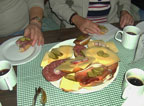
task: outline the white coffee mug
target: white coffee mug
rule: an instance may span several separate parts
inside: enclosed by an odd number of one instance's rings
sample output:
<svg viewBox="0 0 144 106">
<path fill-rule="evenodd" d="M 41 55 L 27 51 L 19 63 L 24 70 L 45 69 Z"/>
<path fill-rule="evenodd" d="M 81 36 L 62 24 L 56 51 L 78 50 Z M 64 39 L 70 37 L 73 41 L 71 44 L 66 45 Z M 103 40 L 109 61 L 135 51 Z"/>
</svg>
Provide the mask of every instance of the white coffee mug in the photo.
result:
<svg viewBox="0 0 144 106">
<path fill-rule="evenodd" d="M 123 90 L 122 97 L 123 99 L 127 99 L 129 97 L 136 96 L 140 96 L 144 94 L 144 71 L 140 69 L 136 68 L 135 68 L 128 70 L 125 74 L 122 87 L 122 92 Z"/>
<path fill-rule="evenodd" d="M 123 47 L 127 48 L 125 49 L 130 49 L 131 50 L 136 48 L 138 42 L 141 32 L 141 31 L 138 27 L 134 26 L 127 26 L 125 27 L 124 27 L 123 31 L 118 31 L 115 35 L 115 40 L 116 40 L 122 43 Z M 118 36 L 119 34 L 119 38 Z"/>
<path fill-rule="evenodd" d="M 12 65 L 9 61 L 2 60 L 4 61 L 0 61 L 0 90 L 10 90 L 10 91 L 14 89 L 12 88 L 16 85 L 17 81 L 16 75 Z"/>
</svg>

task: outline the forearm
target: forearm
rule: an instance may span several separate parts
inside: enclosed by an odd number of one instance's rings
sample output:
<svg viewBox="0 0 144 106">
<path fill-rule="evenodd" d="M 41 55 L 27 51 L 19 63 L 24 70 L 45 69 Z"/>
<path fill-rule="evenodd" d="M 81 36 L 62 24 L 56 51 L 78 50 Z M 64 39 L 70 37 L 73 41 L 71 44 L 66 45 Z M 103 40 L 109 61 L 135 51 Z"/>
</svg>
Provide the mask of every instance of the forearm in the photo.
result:
<svg viewBox="0 0 144 106">
<path fill-rule="evenodd" d="M 39 25 L 40 25 L 41 28 L 41 23 L 43 16 L 43 9 L 40 7 L 32 7 L 30 10 L 29 14 L 30 18 L 30 23 L 35 23 Z M 39 18 L 40 19 L 35 19 L 35 17 Z"/>
<path fill-rule="evenodd" d="M 50 0 L 50 5 L 52 9 L 52 11 L 56 13 L 59 18 L 67 22 L 69 22 L 69 20 L 72 14 L 75 13 L 68 5 L 67 3 L 66 5 L 66 0 Z"/>
<path fill-rule="evenodd" d="M 131 0 L 120 0 L 119 4 L 122 5 L 122 10 L 125 10 L 130 13 Z"/>
</svg>

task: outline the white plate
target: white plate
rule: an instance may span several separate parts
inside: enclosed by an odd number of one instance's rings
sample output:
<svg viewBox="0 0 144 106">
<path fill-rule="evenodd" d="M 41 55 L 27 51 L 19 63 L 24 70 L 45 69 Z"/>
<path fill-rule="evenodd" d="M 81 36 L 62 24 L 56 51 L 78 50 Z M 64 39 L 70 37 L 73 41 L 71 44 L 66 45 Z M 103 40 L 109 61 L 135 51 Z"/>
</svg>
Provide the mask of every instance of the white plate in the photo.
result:
<svg viewBox="0 0 144 106">
<path fill-rule="evenodd" d="M 113 78 L 110 80 L 109 80 L 102 84 L 97 86 L 89 87 L 89 89 L 83 88 L 77 91 L 73 91 L 72 93 L 88 93 L 97 91 L 101 90 L 106 87 L 113 82 L 117 75 L 119 70 L 119 66 L 118 66 Z M 62 45 L 69 45 L 74 46 L 74 45 L 73 41 L 76 39 L 72 39 L 64 41 L 60 43 L 59 43 L 50 49 L 50 50 L 54 48 L 56 48 Z M 59 88 L 61 79 L 60 80 L 52 82 L 50 82 L 51 84 L 58 88 Z"/>
<path fill-rule="evenodd" d="M 108 23 L 104 23 L 99 25 L 104 25 L 107 29 L 108 27 L 108 32 L 106 34 L 102 35 L 92 34 L 88 34 L 92 36 L 92 39 L 97 40 L 109 41 L 110 39 L 114 38 L 115 33 L 120 30 L 121 29 L 119 29 L 116 27 Z"/>
<path fill-rule="evenodd" d="M 11 62 L 13 66 L 14 65 L 18 65 L 26 63 L 34 59 L 40 52 L 42 47 L 40 46 L 35 45 L 34 47 L 30 47 L 29 49 L 24 52 L 19 52 L 19 48 L 16 44 L 17 39 L 18 39 L 23 36 L 17 36 L 19 37 L 15 37 L 10 39 L 6 41 L 2 44 L 1 43 L 0 49 L 1 53 L 0 51 L 0 60 L 7 60 Z"/>
</svg>

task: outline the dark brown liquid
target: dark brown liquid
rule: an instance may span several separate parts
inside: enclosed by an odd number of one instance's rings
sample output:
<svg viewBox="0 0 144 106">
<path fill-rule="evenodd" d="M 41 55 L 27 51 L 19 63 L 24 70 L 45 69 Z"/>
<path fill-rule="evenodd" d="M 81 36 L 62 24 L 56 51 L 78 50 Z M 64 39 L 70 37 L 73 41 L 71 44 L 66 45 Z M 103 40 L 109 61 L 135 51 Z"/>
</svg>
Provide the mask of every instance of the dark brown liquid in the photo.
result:
<svg viewBox="0 0 144 106">
<path fill-rule="evenodd" d="M 128 77 L 128 81 L 132 84 L 138 86 L 142 86 L 143 84 L 143 82 L 139 79 L 134 77 L 130 77 L 129 79 Z"/>
<path fill-rule="evenodd" d="M 8 73 L 9 69 L 2 69 L 4 70 L 0 70 L 0 76 L 4 75 L 4 74 Z"/>
<path fill-rule="evenodd" d="M 132 32 L 126 32 L 131 35 L 136 35 L 136 33 Z"/>
</svg>

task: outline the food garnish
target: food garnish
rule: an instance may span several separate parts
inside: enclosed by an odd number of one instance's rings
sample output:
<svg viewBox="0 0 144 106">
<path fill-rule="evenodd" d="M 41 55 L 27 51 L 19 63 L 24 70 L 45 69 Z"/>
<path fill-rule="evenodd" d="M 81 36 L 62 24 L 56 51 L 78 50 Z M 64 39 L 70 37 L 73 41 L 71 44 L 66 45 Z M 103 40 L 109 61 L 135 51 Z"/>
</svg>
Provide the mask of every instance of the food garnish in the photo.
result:
<svg viewBox="0 0 144 106">
<path fill-rule="evenodd" d="M 108 54 L 101 50 L 97 52 L 98 57 L 99 56 L 106 57 L 110 56 Z"/>
</svg>

